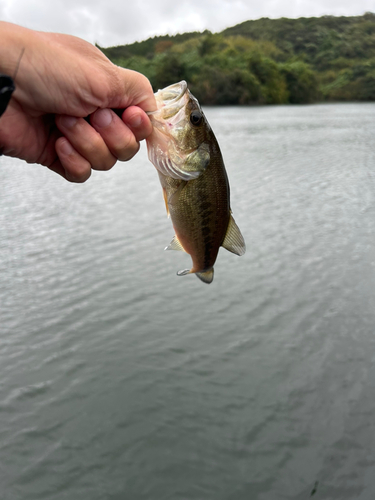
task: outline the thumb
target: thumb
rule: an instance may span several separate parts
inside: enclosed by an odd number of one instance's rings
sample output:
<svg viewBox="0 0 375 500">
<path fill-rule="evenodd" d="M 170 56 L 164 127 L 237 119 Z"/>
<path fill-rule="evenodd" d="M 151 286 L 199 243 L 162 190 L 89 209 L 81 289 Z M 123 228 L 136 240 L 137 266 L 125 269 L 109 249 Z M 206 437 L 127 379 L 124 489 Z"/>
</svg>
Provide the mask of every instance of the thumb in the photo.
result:
<svg viewBox="0 0 375 500">
<path fill-rule="evenodd" d="M 120 72 L 120 76 L 124 91 L 123 96 L 120 97 L 120 102 L 117 108 L 126 108 L 132 105 L 138 106 L 146 112 L 155 111 L 157 107 L 152 87 L 150 81 L 143 75 L 135 71 L 123 68 L 118 68 Z"/>
</svg>

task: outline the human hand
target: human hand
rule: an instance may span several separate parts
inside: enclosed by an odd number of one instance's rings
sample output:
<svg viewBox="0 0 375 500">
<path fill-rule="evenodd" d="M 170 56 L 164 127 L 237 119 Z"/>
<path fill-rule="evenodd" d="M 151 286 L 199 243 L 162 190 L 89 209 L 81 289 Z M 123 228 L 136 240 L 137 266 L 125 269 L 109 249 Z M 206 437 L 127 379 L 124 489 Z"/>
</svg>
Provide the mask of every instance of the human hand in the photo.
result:
<svg viewBox="0 0 375 500">
<path fill-rule="evenodd" d="M 91 174 L 91 169 L 108 170 L 119 160 L 128 161 L 139 150 L 139 142 L 147 137 L 152 132 L 152 126 L 145 111 L 155 110 L 156 106 L 152 89 L 147 78 L 136 72 L 117 67 L 110 62 L 99 49 L 81 39 L 67 35 L 37 32 L 0 21 L 0 72 L 13 76 L 20 54 L 24 51 L 15 80 L 16 89 L 6 111 L 0 119 L 0 144 L 3 154 L 20 158 L 30 163 L 41 163 L 72 182 L 84 182 Z M 112 109 L 124 110 L 120 118 Z"/>
</svg>

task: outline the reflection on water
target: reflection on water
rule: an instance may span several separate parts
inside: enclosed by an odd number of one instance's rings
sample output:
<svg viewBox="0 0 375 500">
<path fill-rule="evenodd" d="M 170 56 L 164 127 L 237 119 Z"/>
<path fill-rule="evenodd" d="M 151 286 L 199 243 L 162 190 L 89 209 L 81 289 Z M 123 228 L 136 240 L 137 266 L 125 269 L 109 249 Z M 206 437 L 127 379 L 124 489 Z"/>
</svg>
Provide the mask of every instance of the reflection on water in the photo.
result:
<svg viewBox="0 0 375 500">
<path fill-rule="evenodd" d="M 0 481 L 4 500 L 78 499 L 268 500 L 309 498 L 315 488 L 315 498 L 371 500 L 375 489 L 375 406 L 373 389 L 375 381 L 375 255 L 374 244 L 375 216 L 375 104 L 337 104 L 295 107 L 207 108 L 205 112 L 221 145 L 231 183 L 232 209 L 249 249 L 242 259 L 222 250 L 215 266 L 215 281 L 208 288 L 193 276 L 177 277 L 175 271 L 189 265 L 189 257 L 178 252 L 162 252 L 174 233 L 165 211 L 155 169 L 147 160 L 144 150 L 128 164 L 121 164 L 108 173 L 95 173 L 85 185 L 70 185 L 47 170 L 5 158 L 0 159 Z"/>
</svg>

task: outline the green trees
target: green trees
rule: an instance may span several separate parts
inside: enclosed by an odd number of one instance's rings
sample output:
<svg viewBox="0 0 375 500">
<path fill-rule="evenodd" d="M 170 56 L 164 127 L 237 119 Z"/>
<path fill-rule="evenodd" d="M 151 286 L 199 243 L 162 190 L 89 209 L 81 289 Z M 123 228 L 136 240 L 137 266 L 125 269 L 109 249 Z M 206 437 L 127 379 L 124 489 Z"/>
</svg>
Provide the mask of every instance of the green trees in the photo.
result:
<svg viewBox="0 0 375 500">
<path fill-rule="evenodd" d="M 149 78 L 155 90 L 184 79 L 202 104 L 226 104 L 230 105 L 308 103 L 320 100 L 375 100 L 375 14 L 367 13 L 363 16 L 353 17 L 342 17 L 324 16 L 320 18 L 280 19 L 275 20 L 266 18 L 242 23 L 215 35 L 208 31 L 150 38 L 146 41 L 120 47 L 112 47 L 101 50 L 116 64 L 139 71 Z"/>
<path fill-rule="evenodd" d="M 325 99 L 340 101 L 371 101 L 375 100 L 375 58 L 362 63 L 356 63 L 346 68 L 341 69 L 337 74 L 333 73 L 326 83 L 322 85 L 322 92 Z"/>
<path fill-rule="evenodd" d="M 153 85 L 154 89 L 161 89 L 169 85 L 180 81 L 186 79 L 185 68 L 184 62 L 174 53 L 166 52 L 160 57 L 155 69 L 154 76 L 151 80 Z"/>
<path fill-rule="evenodd" d="M 259 102 L 269 104 L 281 104 L 289 102 L 289 94 L 286 80 L 281 70 L 281 65 L 276 63 L 275 61 L 268 57 L 266 57 L 259 52 L 252 52 L 248 57 L 248 67 L 250 72 L 256 79 L 259 83 L 261 90 L 261 98 Z"/>
<path fill-rule="evenodd" d="M 282 65 L 281 71 L 286 81 L 287 88 L 289 95 L 289 103 L 294 104 L 310 103 L 318 100 L 319 95 L 318 83 L 316 75 L 309 65 L 301 61 L 297 61 L 293 62 L 288 62 Z"/>
<path fill-rule="evenodd" d="M 200 103 L 211 105 L 221 105 L 254 104 L 261 102 L 261 89 L 259 83 L 253 75 L 247 71 L 237 68 L 232 71 L 227 69 L 221 69 L 209 66 L 204 66 L 200 74 L 195 76 L 190 86 L 191 91 L 196 96 Z"/>
</svg>

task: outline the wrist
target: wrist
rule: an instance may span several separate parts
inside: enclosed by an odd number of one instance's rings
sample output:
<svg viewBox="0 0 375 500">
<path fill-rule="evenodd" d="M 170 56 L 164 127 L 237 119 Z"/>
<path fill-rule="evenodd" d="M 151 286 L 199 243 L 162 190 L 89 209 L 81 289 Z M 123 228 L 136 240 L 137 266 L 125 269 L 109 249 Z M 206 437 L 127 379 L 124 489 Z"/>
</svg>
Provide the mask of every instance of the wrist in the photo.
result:
<svg viewBox="0 0 375 500">
<path fill-rule="evenodd" d="M 33 31 L 26 28 L 23 28 L 17 25 L 3 21 L 0 21 L 0 73 L 10 76 L 14 78 L 21 57 L 24 51 L 30 44 L 30 35 Z"/>
</svg>

